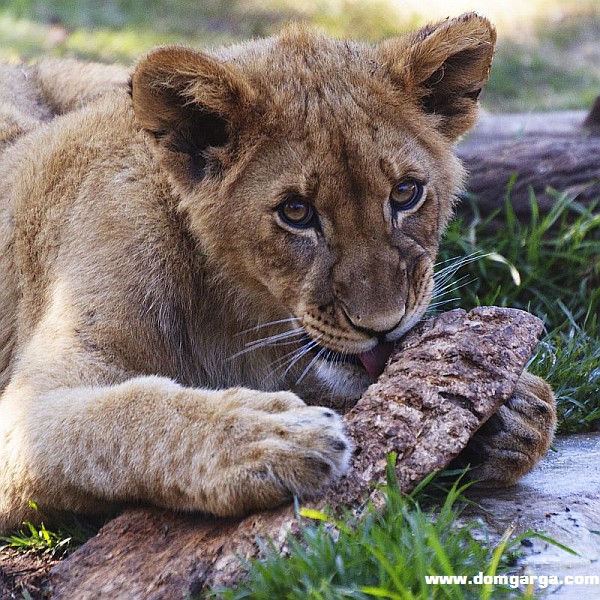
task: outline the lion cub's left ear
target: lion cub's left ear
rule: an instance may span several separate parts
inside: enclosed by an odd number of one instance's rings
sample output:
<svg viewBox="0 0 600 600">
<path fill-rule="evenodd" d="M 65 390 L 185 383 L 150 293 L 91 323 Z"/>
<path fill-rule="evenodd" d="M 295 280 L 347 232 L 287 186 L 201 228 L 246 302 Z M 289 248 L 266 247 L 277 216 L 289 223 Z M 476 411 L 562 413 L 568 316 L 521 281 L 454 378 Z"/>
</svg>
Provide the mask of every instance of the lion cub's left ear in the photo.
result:
<svg viewBox="0 0 600 600">
<path fill-rule="evenodd" d="M 190 187 L 219 167 L 225 155 L 221 150 L 232 142 L 251 109 L 255 95 L 244 74 L 233 65 L 227 64 L 208 54 L 179 46 L 168 46 L 153 50 L 138 63 L 131 80 L 131 92 L 135 115 L 141 126 L 153 135 L 157 142 L 162 163 L 182 188 Z"/>
<path fill-rule="evenodd" d="M 449 19 L 437 24 L 427 26 L 413 34 L 384 42 L 379 46 L 379 57 L 395 83 L 417 101 L 424 112 L 438 118 L 437 128 L 450 140 L 454 141 L 474 125 L 477 115 L 478 96 L 488 79 L 496 40 L 496 33 L 492 24 L 485 18 L 474 13 L 468 13 L 454 19 Z"/>
</svg>

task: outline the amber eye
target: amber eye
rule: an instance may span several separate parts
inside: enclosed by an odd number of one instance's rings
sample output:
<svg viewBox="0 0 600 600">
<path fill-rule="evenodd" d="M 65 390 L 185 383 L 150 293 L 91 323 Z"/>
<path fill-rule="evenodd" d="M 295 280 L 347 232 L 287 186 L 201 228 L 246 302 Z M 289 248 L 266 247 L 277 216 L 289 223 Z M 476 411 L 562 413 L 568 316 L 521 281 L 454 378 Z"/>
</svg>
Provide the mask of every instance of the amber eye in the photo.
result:
<svg viewBox="0 0 600 600">
<path fill-rule="evenodd" d="M 279 216 L 284 223 L 296 228 L 303 229 L 314 226 L 316 217 L 315 212 L 311 204 L 307 201 L 299 197 L 287 197 L 278 207 L 278 212 Z"/>
<path fill-rule="evenodd" d="M 408 178 L 403 180 L 394 186 L 390 194 L 390 201 L 393 211 L 406 211 L 416 206 L 420 201 L 423 195 L 424 187 L 422 183 L 412 178 Z"/>
</svg>

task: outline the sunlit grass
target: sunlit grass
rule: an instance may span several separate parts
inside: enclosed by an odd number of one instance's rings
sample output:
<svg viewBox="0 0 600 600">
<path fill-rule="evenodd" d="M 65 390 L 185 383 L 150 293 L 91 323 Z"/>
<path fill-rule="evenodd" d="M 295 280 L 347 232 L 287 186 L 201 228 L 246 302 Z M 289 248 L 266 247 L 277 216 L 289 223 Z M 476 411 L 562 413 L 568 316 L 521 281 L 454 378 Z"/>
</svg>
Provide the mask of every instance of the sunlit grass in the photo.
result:
<svg viewBox="0 0 600 600">
<path fill-rule="evenodd" d="M 129 27 L 116 30 L 108 28 L 98 27 L 90 29 L 80 27 L 65 32 L 58 28 L 49 26 L 25 19 L 18 19 L 8 12 L 0 12 L 0 60 L 14 62 L 31 59 L 42 55 L 67 56 L 104 62 L 115 62 L 130 64 L 152 47 L 169 43 L 196 44 L 198 40 L 181 33 L 172 32 L 168 33 L 154 30 Z M 202 44 L 209 46 L 215 46 L 232 41 L 229 35 L 206 31 L 202 37 Z"/>
<path fill-rule="evenodd" d="M 35 524 L 30 521 L 25 521 L 21 528 L 6 536 L 0 536 L 0 549 L 9 548 L 22 552 L 30 552 L 44 554 L 49 554 L 54 558 L 60 558 L 70 553 L 97 533 L 106 518 L 84 518 L 71 514 L 65 514 L 56 519 L 49 528 L 43 523 Z M 37 511 L 39 507 L 31 500 L 30 507 Z"/>
<path fill-rule="evenodd" d="M 558 404 L 559 432 L 567 433 L 591 430 L 597 430 L 600 426 L 600 330 L 597 315 L 588 314 L 581 324 L 575 321 L 562 301 L 558 304 L 563 308 L 567 319 L 564 325 L 551 332 L 542 340 L 529 366 L 532 372 L 547 379 L 553 386 Z"/>
<path fill-rule="evenodd" d="M 580 66 L 561 59 L 560 53 L 551 50 L 548 54 L 541 51 L 532 53 L 529 48 L 512 43 L 502 45 L 496 56 L 488 85 L 485 91 L 484 104 L 498 111 L 519 111 L 573 109 L 591 107 L 596 96 L 600 94 L 600 75 L 584 65 Z"/>
<path fill-rule="evenodd" d="M 444 598 L 451 600 L 483 598 L 524 597 L 523 591 L 507 585 L 483 586 L 427 584 L 425 577 L 432 575 L 476 575 L 517 574 L 521 569 L 516 565 L 521 541 L 529 537 L 539 537 L 568 551 L 573 552 L 555 541 L 530 531 L 514 537 L 510 529 L 499 541 L 491 539 L 483 522 L 479 520 L 457 526 L 456 522 L 466 502 L 463 494 L 468 486 L 460 485 L 460 479 L 450 486 L 437 487 L 435 478 L 430 477 L 408 496 L 399 492 L 393 468 L 395 456 L 388 460 L 386 498 L 382 511 L 369 506 L 359 519 L 347 511 L 341 518 L 315 510 L 300 510 L 303 527 L 299 538 L 290 537 L 287 542 L 288 552 L 284 557 L 266 540 L 262 542 L 263 557 L 246 565 L 249 573 L 234 586 L 214 588 L 210 597 L 225 600 L 251 599 L 256 600 L 329 600 L 386 598 L 392 600 L 434 600 Z"/>
</svg>

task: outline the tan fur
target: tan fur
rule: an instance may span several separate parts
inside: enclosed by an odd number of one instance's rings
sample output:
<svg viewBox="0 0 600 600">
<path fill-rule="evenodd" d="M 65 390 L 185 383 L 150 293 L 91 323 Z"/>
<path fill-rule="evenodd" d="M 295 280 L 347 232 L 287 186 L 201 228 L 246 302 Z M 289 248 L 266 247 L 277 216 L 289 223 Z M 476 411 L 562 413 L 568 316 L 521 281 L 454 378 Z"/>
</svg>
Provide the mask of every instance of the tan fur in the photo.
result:
<svg viewBox="0 0 600 600">
<path fill-rule="evenodd" d="M 128 69 L 119 65 L 107 65 L 80 61 L 73 59 L 65 59 L 45 58 L 27 69 L 31 83 L 38 93 L 40 99 L 55 115 L 67 113 L 80 108 L 102 94 L 106 93 L 107 89 L 125 89 L 129 81 L 130 73 Z"/>
<path fill-rule="evenodd" d="M 346 470 L 350 451 L 339 417 L 329 409 L 303 403 L 340 405 L 360 394 L 372 379 L 361 366 L 322 354 L 289 355 L 305 345 L 304 332 L 330 351 L 359 355 L 383 340 L 392 341 L 421 319 L 431 296 L 433 263 L 442 232 L 463 179 L 463 170 L 452 153 L 452 144 L 475 120 L 478 92 L 487 79 L 495 38 L 493 27 L 482 17 L 467 15 L 378 46 L 337 41 L 294 27 L 275 37 L 207 54 L 178 47 L 157 49 L 141 60 L 133 73 L 130 96 L 124 88 L 123 72 L 111 67 L 45 63 L 26 71 L 21 93 L 11 96 L 0 108 L 21 116 L 37 105 L 35 122 L 9 134 L 0 161 L 0 460 L 0 529 L 12 527 L 28 516 L 27 500 L 35 500 L 43 510 L 96 511 L 113 503 L 143 501 L 178 509 L 233 515 L 277 504 L 290 497 L 315 495 Z M 319 216 L 319 227 L 300 230 L 283 221 L 277 208 L 288 193 L 307 197 Z M 425 182 L 424 201 L 392 220 L 389 197 L 392 187 L 407 175 Z"/>
<path fill-rule="evenodd" d="M 53 115 L 49 108 L 41 102 L 36 91 L 30 82 L 28 73 L 22 68 L 17 66 L 0 64 L 0 80 L 3 84 L 0 88 L 0 152 L 5 145 L 10 143 L 25 133 L 38 127 L 40 123 L 49 120 Z"/>
</svg>

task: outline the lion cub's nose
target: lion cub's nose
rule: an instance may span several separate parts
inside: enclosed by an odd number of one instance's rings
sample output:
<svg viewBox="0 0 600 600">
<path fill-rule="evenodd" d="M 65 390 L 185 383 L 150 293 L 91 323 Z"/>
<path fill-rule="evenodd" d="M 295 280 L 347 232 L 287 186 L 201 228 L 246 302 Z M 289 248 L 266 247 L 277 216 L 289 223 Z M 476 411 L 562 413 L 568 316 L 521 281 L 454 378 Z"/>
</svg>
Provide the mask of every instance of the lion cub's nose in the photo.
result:
<svg viewBox="0 0 600 600">
<path fill-rule="evenodd" d="M 344 307 L 344 313 L 347 319 L 354 328 L 372 337 L 376 337 L 380 342 L 384 341 L 385 337 L 399 326 L 405 313 L 405 309 L 395 311 L 383 314 L 364 314 L 360 313 L 352 314 Z"/>
</svg>

